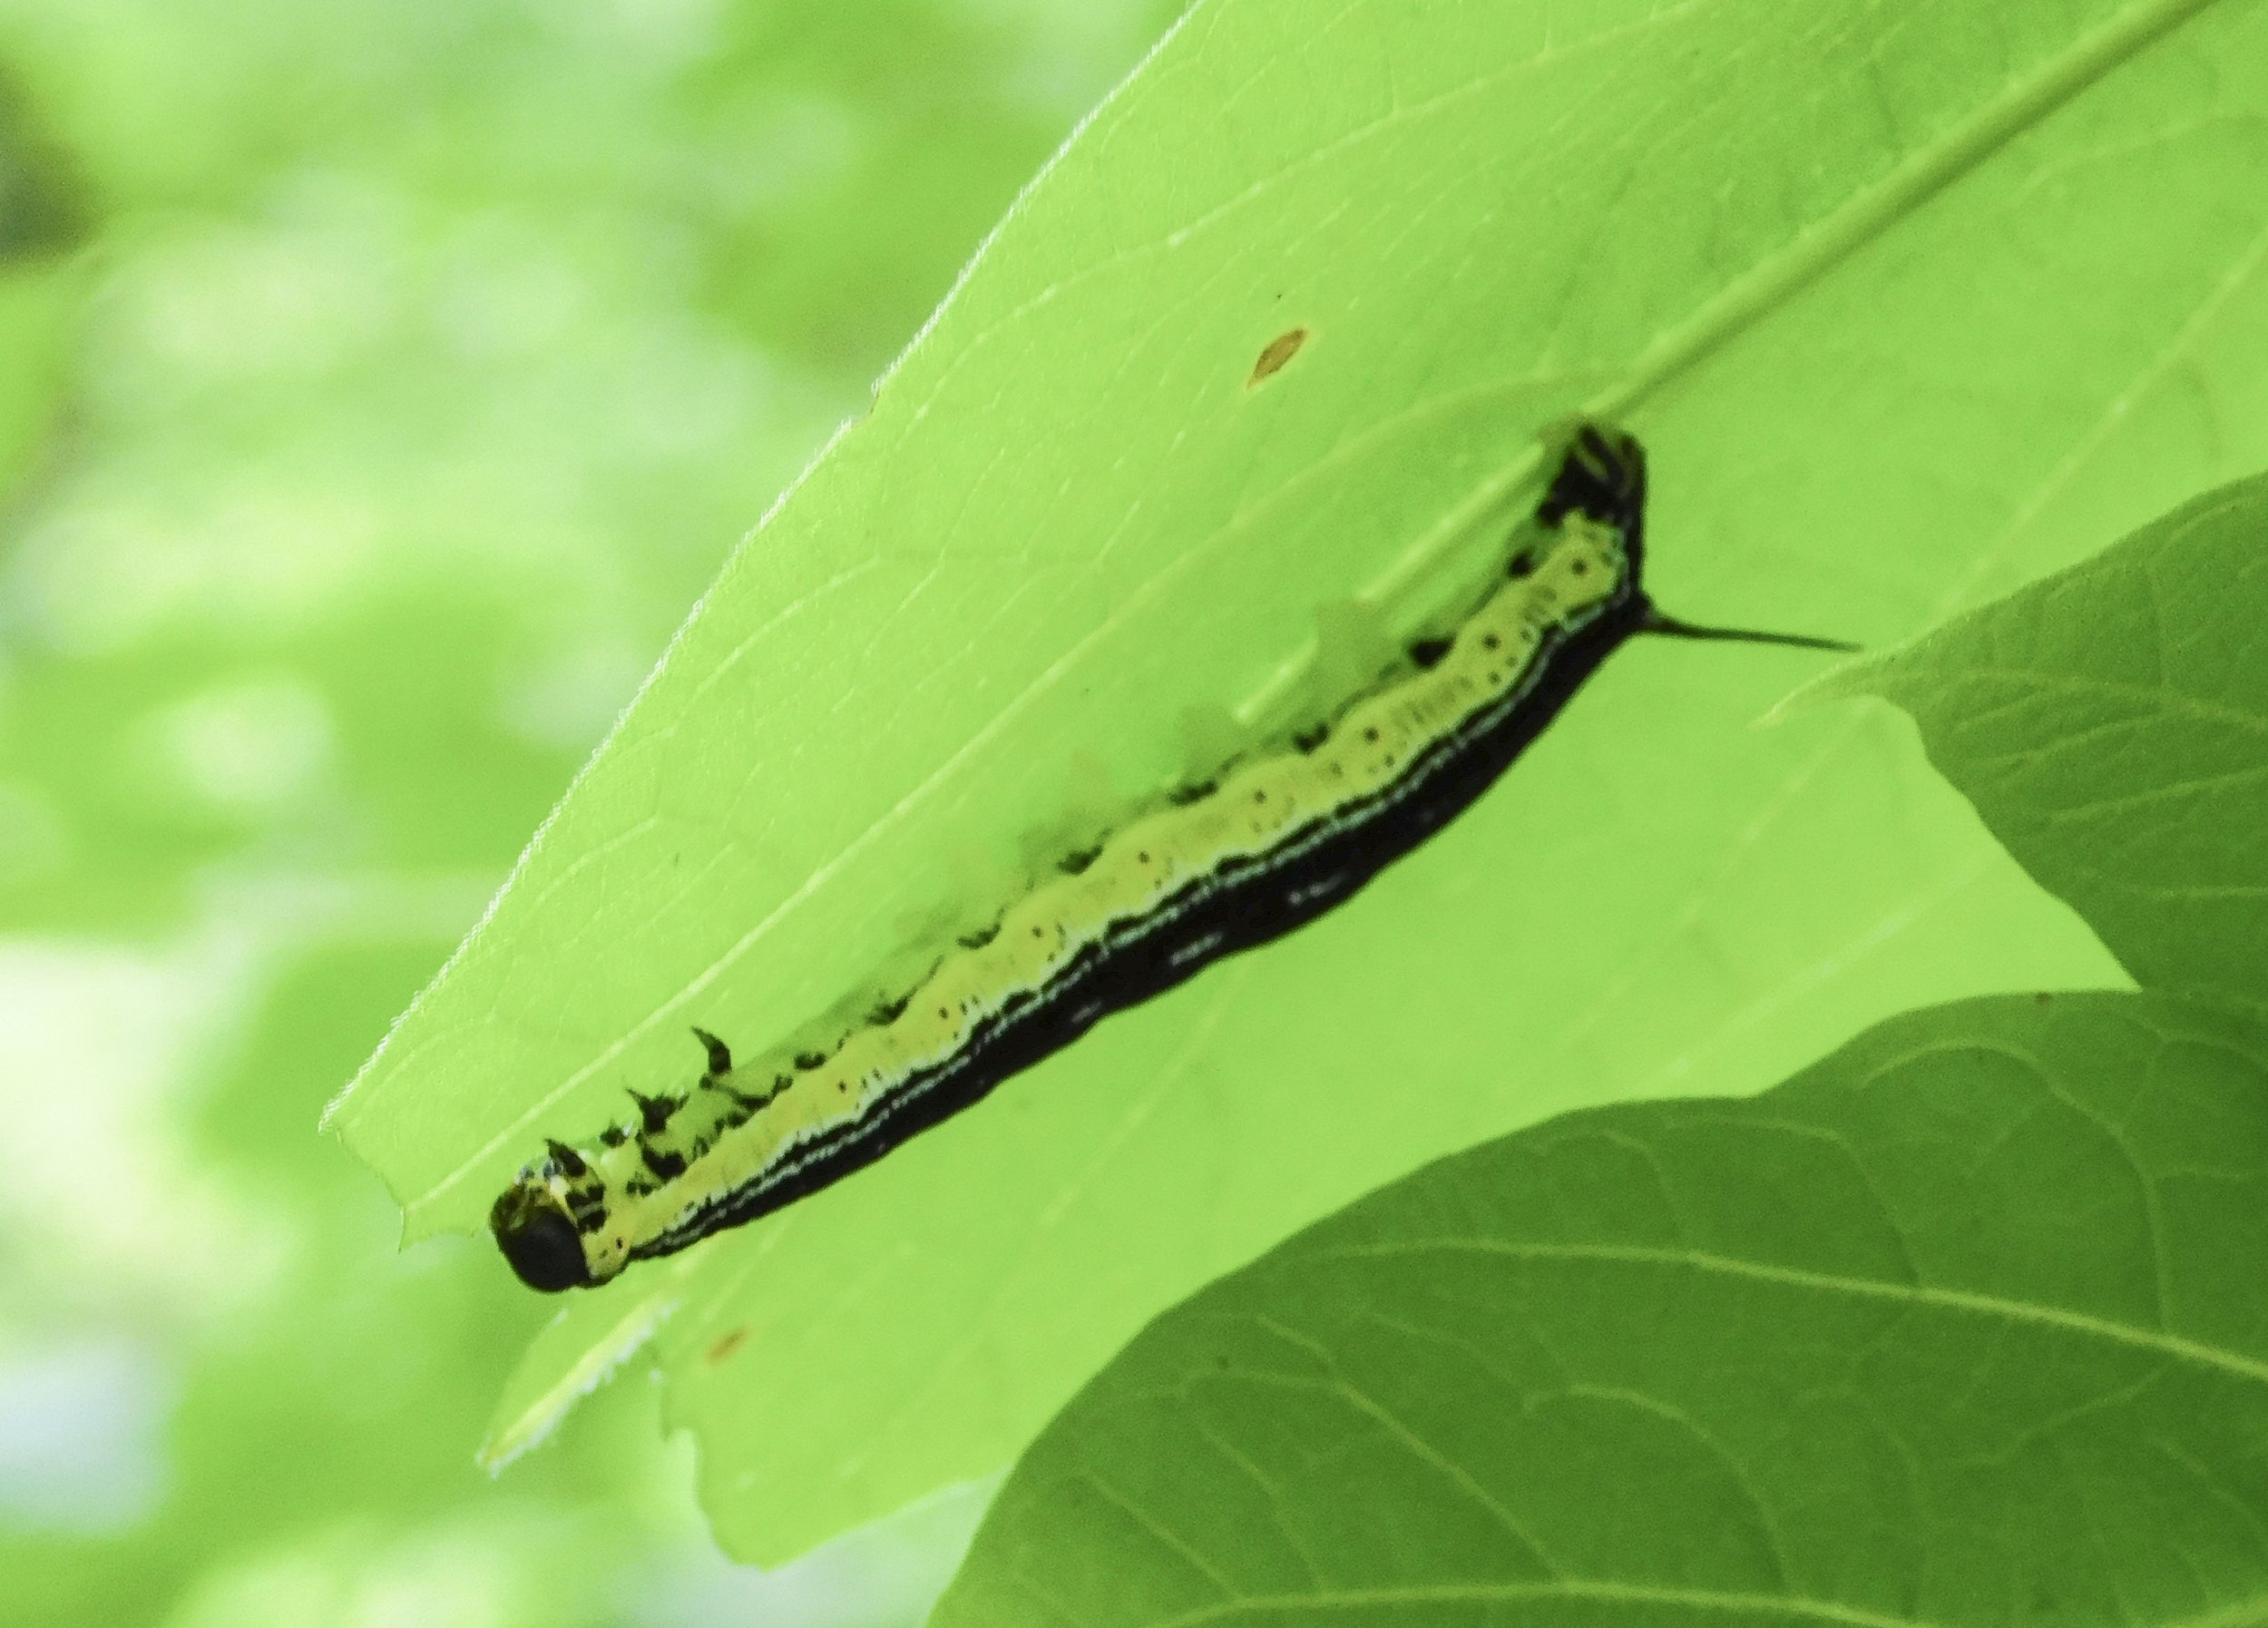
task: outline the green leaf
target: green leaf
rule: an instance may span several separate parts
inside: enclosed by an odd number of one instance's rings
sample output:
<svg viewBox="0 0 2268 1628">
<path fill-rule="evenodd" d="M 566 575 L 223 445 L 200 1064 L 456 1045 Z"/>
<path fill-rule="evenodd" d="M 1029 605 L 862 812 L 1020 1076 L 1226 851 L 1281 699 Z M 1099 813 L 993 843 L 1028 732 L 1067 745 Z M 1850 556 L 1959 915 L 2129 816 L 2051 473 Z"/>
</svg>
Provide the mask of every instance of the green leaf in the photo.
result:
<svg viewBox="0 0 2268 1628">
<path fill-rule="evenodd" d="M 987 901 L 988 883 L 951 879 L 963 852 L 994 864 L 1063 811 L 1083 758 L 1133 796 L 1174 770 L 1187 708 L 1275 716 L 1334 604 L 1392 634 L 1456 588 L 1533 491 L 1535 428 L 1577 405 L 1626 416 L 1656 453 L 1652 584 L 1677 614 L 1881 640 L 2074 558 L 2242 461 L 2268 461 L 2268 332 L 2239 320 L 2268 244 L 2258 131 L 2268 108 L 2268 10 L 2187 0 L 2009 10 L 1958 4 L 1469 5 L 1202 4 L 1031 189 L 875 397 L 735 558 L 477 933 L 372 1063 L 334 1121 L 405 1201 L 412 1235 L 470 1225 L 543 1136 L 582 1137 L 697 1065 L 691 1023 L 754 1048 L 860 994 L 923 916 Z M 641 1298 L 722 1538 L 738 1555 L 774 1560 L 936 1486 L 994 1469 L 1149 1316 L 1314 1218 L 1443 1152 L 1585 1103 L 1773 1080 L 1888 1011 L 1987 989 L 2115 980 L 2117 969 L 2065 910 L 2035 892 L 1887 718 L 1809 716 L 1765 735 L 1744 727 L 1815 665 L 1800 655 L 1657 643 L 1619 655 L 1494 796 L 1328 921 L 1125 1017 L 852 1181 L 613 1294 Z M 515 1383 L 499 1443 L 537 1432 L 624 1317 L 578 1307 Z M 1256 362 L 1296 327 L 1305 344 L 1256 385 Z"/>
<path fill-rule="evenodd" d="M 1761 1098 L 1629 1104 L 1580 1113 L 1445 1161 L 1364 1200 L 1158 1319 L 1046 1429 L 1009 1479 L 932 1623 L 1154 1628 L 1251 1623 L 1810 1622 L 1855 1623 L 2253 1622 L 2268 1591 L 2268 1029 L 2155 995 L 1996 998 L 1901 1016 Z"/>
<path fill-rule="evenodd" d="M 1821 693 L 1882 695 L 1914 716 L 1932 763 L 1973 801 L 1986 822 L 2041 885 L 2069 902 L 2141 984 L 2209 991 L 2268 1005 L 2268 827 L 2260 817 L 2268 783 L 2268 666 L 2261 647 L 2268 619 L 2268 476 L 2217 489 L 2146 526 L 2096 559 L 1962 617 L 1914 643 L 1839 672 L 1818 686 Z"/>
</svg>

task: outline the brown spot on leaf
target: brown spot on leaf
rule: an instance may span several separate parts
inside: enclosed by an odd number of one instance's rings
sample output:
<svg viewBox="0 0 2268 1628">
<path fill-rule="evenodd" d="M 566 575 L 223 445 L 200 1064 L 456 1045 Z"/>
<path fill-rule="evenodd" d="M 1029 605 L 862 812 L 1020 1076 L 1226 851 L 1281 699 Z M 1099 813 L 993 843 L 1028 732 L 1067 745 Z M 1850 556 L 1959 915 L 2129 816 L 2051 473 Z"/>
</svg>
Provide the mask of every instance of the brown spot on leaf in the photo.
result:
<svg viewBox="0 0 2268 1628">
<path fill-rule="evenodd" d="M 1247 388 L 1256 387 L 1287 365 L 1297 353 L 1308 338 L 1309 330 L 1304 327 L 1295 327 L 1272 339 L 1259 353 L 1247 381 Z"/>
<path fill-rule="evenodd" d="M 728 1330 L 712 1344 L 706 1354 L 706 1360 L 712 1365 L 723 1362 L 736 1352 L 746 1341 L 748 1333 L 745 1325 Z"/>
</svg>

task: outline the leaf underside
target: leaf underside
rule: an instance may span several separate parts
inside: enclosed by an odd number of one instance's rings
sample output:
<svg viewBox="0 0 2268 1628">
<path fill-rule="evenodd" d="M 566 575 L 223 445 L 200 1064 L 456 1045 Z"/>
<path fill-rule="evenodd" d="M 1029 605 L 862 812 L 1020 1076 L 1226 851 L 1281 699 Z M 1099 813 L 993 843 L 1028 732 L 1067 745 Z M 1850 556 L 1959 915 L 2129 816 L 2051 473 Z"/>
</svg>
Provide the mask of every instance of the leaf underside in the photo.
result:
<svg viewBox="0 0 2268 1628">
<path fill-rule="evenodd" d="M 859 990 L 921 921 L 982 902 L 995 868 L 1100 770 L 1128 797 L 1172 774 L 1188 708 L 1264 720 L 1323 623 L 1399 630 L 1455 588 L 1531 485 L 1534 430 L 1579 405 L 1625 415 L 1654 452 L 1652 588 L 1677 614 L 1882 641 L 2082 554 L 2207 481 L 2268 460 L 2268 326 L 2259 321 L 2268 19 L 2256 3 L 1997 8 L 1833 3 L 1454 6 L 1202 4 L 1034 185 L 875 398 L 728 564 L 644 693 L 533 846 L 492 915 L 368 1066 L 332 1122 L 403 1200 L 412 1236 L 468 1226 L 543 1136 L 582 1137 L 698 1066 L 692 1023 L 756 1048 Z M 1623 652 L 1483 805 L 1325 923 L 1126 1016 L 848 1183 L 571 1307 L 513 1384 L 496 1437 L 523 1441 L 591 1379 L 592 1350 L 650 1327 L 722 1540 L 740 1556 L 776 1560 L 942 1484 L 994 1469 L 1149 1316 L 1317 1216 L 1441 1153 L 1570 1107 L 1627 1096 L 1753 1090 L 1891 1010 L 1983 990 L 2117 981 L 2118 970 L 2061 907 L 2038 897 L 1885 718 L 1808 714 L 1766 733 L 1745 729 L 1815 658 L 1657 643 Z"/>
</svg>

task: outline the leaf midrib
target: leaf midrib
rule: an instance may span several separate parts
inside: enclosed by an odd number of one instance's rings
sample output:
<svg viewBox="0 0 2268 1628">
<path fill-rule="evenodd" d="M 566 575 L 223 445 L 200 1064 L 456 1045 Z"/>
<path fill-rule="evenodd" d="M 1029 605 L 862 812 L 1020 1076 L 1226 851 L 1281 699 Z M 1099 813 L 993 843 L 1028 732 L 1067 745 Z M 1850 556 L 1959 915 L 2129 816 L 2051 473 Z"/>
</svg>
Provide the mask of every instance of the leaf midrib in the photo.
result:
<svg viewBox="0 0 2268 1628">
<path fill-rule="evenodd" d="M 2060 1307 L 1978 1291 L 1917 1283 L 1901 1283 L 1751 1260 L 1701 1250 L 1610 1244 L 1548 1244 L 1479 1239 L 1435 1239 L 1388 1244 L 1342 1247 L 1318 1251 L 1318 1259 L 1370 1260 L 1461 1253 L 1539 1260 L 1590 1261 L 1682 1268 L 1814 1291 L 1956 1310 L 2050 1329 L 2146 1350 L 2268 1387 L 2268 1362 L 2165 1330 L 2143 1328 Z"/>
<path fill-rule="evenodd" d="M 1139 1628 L 1198 1628 L 1248 1617 L 1418 1605 L 1488 1604 L 1533 1600 L 1583 1600 L 1627 1604 L 1681 1606 L 1702 1612 L 1752 1613 L 1860 1628 L 1936 1628 L 1930 1619 L 1896 1616 L 1808 1596 L 1647 1585 L 1600 1579 L 1572 1579 L 1540 1583 L 1463 1584 L 1325 1590 L 1305 1594 L 1248 1596 L 1144 1622 Z M 2163 1628 L 2246 1628 L 2268 1620 L 2268 1598 L 2251 1596 L 2195 1617 L 2170 1621 Z"/>
</svg>

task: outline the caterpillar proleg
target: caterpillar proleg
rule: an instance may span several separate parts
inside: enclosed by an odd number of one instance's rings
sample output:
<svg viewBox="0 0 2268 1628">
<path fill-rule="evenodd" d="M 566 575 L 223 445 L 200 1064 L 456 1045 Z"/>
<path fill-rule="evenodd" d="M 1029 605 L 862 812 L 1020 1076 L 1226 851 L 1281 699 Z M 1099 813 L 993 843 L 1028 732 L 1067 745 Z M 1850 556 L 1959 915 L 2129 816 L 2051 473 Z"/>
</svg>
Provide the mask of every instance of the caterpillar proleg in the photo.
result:
<svg viewBox="0 0 2268 1628">
<path fill-rule="evenodd" d="M 1849 651 L 1834 640 L 1687 624 L 1659 613 L 1642 590 L 1645 456 L 1636 438 L 1606 424 L 1578 422 L 1532 517 L 1516 529 L 1500 571 L 1456 623 L 1410 643 L 1404 659 L 1325 720 L 1178 790 L 1060 864 L 983 930 L 957 938 L 916 985 L 879 1005 L 829 1050 L 736 1061 L 724 1041 L 698 1029 L 706 1067 L 685 1095 L 637 1098 L 638 1118 L 576 1148 L 554 1141 L 495 1201 L 490 1223 L 507 1261 L 530 1287 L 552 1291 L 607 1282 L 633 1260 L 660 1255 L 769 1212 L 870 1162 L 1080 1036 L 1102 1017 L 1182 983 L 1216 960 L 1284 936 L 1338 904 L 1474 801 L 1541 731 L 1608 655 L 1638 633 Z"/>
</svg>

